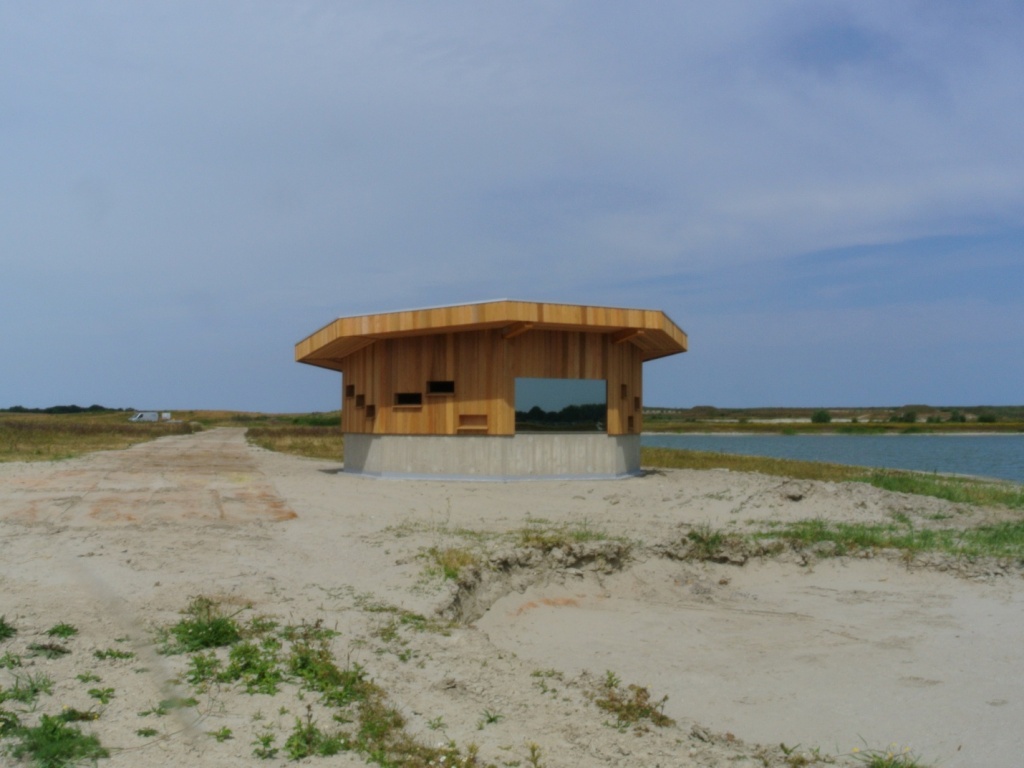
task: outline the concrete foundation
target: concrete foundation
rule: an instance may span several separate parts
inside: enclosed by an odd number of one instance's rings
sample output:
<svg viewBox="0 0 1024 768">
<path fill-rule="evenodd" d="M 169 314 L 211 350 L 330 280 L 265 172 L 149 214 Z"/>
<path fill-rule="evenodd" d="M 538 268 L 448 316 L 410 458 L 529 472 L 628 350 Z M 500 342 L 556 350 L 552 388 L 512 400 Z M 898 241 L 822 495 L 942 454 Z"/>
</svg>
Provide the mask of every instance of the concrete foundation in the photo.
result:
<svg viewBox="0 0 1024 768">
<path fill-rule="evenodd" d="M 344 471 L 382 477 L 439 479 L 490 480 L 496 481 L 568 478 L 616 479 L 640 474 L 640 435 L 613 436 L 588 433 L 530 433 L 504 437 L 486 436 L 449 436 L 375 435 L 360 433 L 346 433 Z"/>
</svg>

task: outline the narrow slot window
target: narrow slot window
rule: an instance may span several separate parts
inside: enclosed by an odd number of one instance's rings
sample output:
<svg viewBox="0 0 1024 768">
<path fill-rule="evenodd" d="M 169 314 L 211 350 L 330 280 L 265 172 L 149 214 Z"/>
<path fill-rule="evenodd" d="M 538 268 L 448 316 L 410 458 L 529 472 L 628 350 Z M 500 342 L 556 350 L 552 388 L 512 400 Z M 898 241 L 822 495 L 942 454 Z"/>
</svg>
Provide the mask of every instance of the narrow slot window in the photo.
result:
<svg viewBox="0 0 1024 768">
<path fill-rule="evenodd" d="M 621 399 L 627 399 L 628 395 L 628 390 L 626 384 L 621 384 L 620 389 Z"/>
<path fill-rule="evenodd" d="M 369 419 L 374 419 L 376 410 L 375 405 L 366 405 L 365 413 L 365 417 Z"/>
<path fill-rule="evenodd" d="M 642 408 L 641 407 L 640 397 L 634 397 L 634 409 L 638 411 Z"/>
<path fill-rule="evenodd" d="M 432 380 L 427 382 L 427 395 L 447 395 L 455 393 L 455 382 L 450 380 Z"/>
<path fill-rule="evenodd" d="M 400 392 L 395 394 L 395 399 L 394 404 L 397 406 L 417 406 L 422 405 L 422 393 L 416 392 Z"/>
</svg>

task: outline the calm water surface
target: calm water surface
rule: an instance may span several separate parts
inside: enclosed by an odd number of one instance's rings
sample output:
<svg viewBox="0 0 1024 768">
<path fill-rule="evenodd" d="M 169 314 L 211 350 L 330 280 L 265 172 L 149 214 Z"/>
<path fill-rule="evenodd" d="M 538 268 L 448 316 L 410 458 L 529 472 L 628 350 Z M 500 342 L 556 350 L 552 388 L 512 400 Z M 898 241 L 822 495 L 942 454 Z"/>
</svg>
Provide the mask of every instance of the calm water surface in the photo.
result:
<svg viewBox="0 0 1024 768">
<path fill-rule="evenodd" d="M 644 434 L 641 445 L 716 452 L 889 468 L 993 477 L 1024 483 L 1024 434 L 974 435 L 707 435 L 683 434 Z"/>
</svg>

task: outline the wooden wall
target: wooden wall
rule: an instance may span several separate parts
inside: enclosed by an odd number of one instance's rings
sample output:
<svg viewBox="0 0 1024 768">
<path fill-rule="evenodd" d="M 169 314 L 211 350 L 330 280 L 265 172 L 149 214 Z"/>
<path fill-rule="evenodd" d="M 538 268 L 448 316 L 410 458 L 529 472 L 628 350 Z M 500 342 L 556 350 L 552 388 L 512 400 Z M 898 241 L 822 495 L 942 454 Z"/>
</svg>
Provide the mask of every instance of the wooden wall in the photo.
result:
<svg viewBox="0 0 1024 768">
<path fill-rule="evenodd" d="M 342 432 L 381 434 L 421 434 L 444 435 L 463 434 L 510 435 L 515 433 L 514 384 L 516 377 L 606 379 L 609 435 L 637 433 L 641 430 L 642 357 L 639 348 L 627 341 L 616 342 L 610 334 L 561 331 L 529 331 L 506 339 L 501 330 L 483 330 L 379 340 L 343 359 Z M 454 381 L 454 393 L 430 394 L 426 386 L 429 381 Z M 419 405 L 397 404 L 398 393 L 421 395 Z"/>
</svg>

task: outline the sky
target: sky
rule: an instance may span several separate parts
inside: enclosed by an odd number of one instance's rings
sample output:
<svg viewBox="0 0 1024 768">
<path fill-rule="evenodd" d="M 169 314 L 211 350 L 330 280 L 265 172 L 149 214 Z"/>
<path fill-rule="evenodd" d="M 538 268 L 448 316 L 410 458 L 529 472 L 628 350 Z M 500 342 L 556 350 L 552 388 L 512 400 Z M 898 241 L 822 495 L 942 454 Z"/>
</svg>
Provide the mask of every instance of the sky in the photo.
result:
<svg viewBox="0 0 1024 768">
<path fill-rule="evenodd" d="M 843 406 L 1020 404 L 1024 399 L 1024 6 L 1015 0 L 658 2 L 355 2 L 267 1 L 81 2 L 0 0 L 0 407 L 101 404 L 113 407 L 301 412 L 334 410 L 340 406 L 340 375 L 294 362 L 294 344 L 336 317 L 501 298 L 661 309 L 689 334 L 689 352 L 645 365 L 644 404 L 665 407 Z"/>
</svg>

